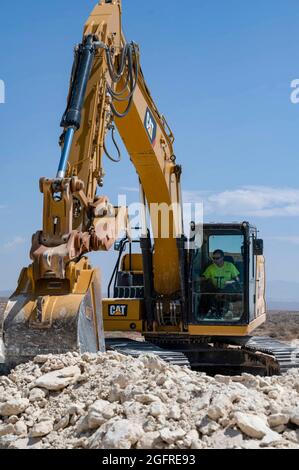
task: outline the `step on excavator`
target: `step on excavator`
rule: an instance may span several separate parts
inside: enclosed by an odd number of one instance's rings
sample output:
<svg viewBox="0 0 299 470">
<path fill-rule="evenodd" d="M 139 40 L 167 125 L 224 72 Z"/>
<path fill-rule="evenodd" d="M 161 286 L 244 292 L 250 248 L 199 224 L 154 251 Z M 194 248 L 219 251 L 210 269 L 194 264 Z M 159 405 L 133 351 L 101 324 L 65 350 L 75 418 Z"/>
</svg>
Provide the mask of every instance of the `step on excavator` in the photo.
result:
<svg viewBox="0 0 299 470">
<path fill-rule="evenodd" d="M 160 114 L 152 98 L 141 69 L 139 47 L 133 42 L 126 42 L 121 23 L 122 0 L 102 1 L 95 6 L 85 25 L 82 42 L 76 47 L 66 110 L 61 121 L 63 132 L 60 139 L 61 155 L 56 177 L 40 179 L 40 190 L 43 195 L 43 228 L 33 236 L 30 256 L 33 264 L 21 271 L 17 287 L 0 319 L 0 331 L 4 349 L 5 365 L 10 368 L 39 354 L 62 354 L 70 351 L 95 352 L 110 349 L 135 356 L 145 353 L 152 353 L 174 364 L 186 365 L 206 372 L 279 374 L 299 365 L 299 350 L 266 337 L 251 337 L 252 332 L 266 321 L 265 287 L 265 265 L 262 240 L 258 238 L 258 230 L 248 222 L 197 224 L 191 220 L 187 236 L 184 231 L 181 186 L 182 167 L 178 163 L 173 149 L 174 137 L 164 116 Z M 132 239 L 127 207 L 114 207 L 103 193 L 105 156 L 118 162 L 107 150 L 106 138 L 111 134 L 119 154 L 115 138 L 116 127 L 138 175 L 142 212 L 138 240 Z M 87 257 L 88 252 L 109 250 L 114 246 L 119 254 L 109 286 L 107 298 L 102 298 L 100 271 L 92 267 Z M 145 340 L 140 342 L 117 337 L 104 340 L 107 332 L 139 332 Z"/>
</svg>

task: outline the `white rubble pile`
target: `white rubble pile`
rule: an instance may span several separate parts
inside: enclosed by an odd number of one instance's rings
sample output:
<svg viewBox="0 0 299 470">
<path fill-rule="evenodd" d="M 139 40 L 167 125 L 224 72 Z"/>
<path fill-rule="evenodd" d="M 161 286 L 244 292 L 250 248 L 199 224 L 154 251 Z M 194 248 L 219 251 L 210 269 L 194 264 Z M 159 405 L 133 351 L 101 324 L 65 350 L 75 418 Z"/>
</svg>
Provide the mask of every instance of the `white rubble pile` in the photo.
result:
<svg viewBox="0 0 299 470">
<path fill-rule="evenodd" d="M 295 369 L 280 377 L 255 377 L 248 374 L 232 377 L 217 376 L 213 377 L 166 363 L 151 354 L 136 359 L 113 352 L 94 354 L 84 354 L 70 353 L 59 356 L 37 356 L 34 361 L 17 367 L 8 377 L 0 377 L 0 449 L 74 449 L 148 449 L 299 448 L 299 370 Z"/>
</svg>

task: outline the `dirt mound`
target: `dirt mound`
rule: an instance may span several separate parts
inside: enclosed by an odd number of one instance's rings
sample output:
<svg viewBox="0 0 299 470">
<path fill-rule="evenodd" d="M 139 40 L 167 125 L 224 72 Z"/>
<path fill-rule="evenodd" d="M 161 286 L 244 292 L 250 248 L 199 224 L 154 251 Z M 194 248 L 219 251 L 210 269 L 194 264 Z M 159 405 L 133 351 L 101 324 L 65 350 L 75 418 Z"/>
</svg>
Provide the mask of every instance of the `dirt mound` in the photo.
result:
<svg viewBox="0 0 299 470">
<path fill-rule="evenodd" d="M 283 448 L 299 448 L 299 410 L 298 406 L 299 380 L 299 370 L 291 370 L 286 376 L 261 378 L 246 374 L 236 377 L 217 376 L 213 378 L 193 371 L 168 364 L 153 356 L 146 355 L 136 359 L 113 352 L 102 354 L 68 354 L 61 356 L 39 356 L 32 362 L 19 366 L 7 377 L 0 377 L 0 448 L 47 448 L 51 449 L 74 448 L 128 449 L 132 448 L 155 449 L 250 448 L 270 447 Z"/>
<path fill-rule="evenodd" d="M 270 311 L 268 314 L 266 323 L 256 330 L 252 335 L 263 336 L 269 336 L 282 341 L 288 342 L 299 339 L 299 312 L 292 312 Z"/>
</svg>

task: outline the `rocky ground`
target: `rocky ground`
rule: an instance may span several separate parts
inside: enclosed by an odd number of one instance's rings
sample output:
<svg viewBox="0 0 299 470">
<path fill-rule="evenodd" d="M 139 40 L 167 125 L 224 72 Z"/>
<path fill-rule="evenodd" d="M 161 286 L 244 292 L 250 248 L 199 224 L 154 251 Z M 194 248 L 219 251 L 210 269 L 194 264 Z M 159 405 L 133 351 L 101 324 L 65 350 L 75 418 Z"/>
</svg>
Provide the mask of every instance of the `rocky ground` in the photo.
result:
<svg viewBox="0 0 299 470">
<path fill-rule="evenodd" d="M 299 341 L 299 312 L 293 312 L 270 311 L 268 314 L 267 322 L 254 332 L 254 335 L 269 336 L 282 341 L 286 342 Z"/>
<path fill-rule="evenodd" d="M 299 448 L 299 369 L 295 369 L 280 377 L 256 377 L 246 374 L 237 377 L 209 376 L 165 363 L 154 356 L 145 356 L 135 359 L 112 352 L 97 355 L 69 353 L 63 356 L 39 356 L 32 362 L 19 366 L 6 377 L 0 377 L 0 449 L 58 449 L 62 448 L 105 449 L 195 449 L 210 448 L 214 449 L 231 448 Z M 299 314 L 272 312 L 267 323 L 254 334 L 268 335 L 284 341 L 299 345 Z"/>
<path fill-rule="evenodd" d="M 40 448 L 129 449 L 133 448 L 150 449 L 255 448 L 299 448 L 299 369 L 291 370 L 286 376 L 261 378 L 245 374 L 235 377 L 216 376 L 212 378 L 185 368 L 170 365 L 153 356 L 145 356 L 135 359 L 112 352 L 96 355 L 86 354 L 81 357 L 75 353 L 62 356 L 39 356 L 32 362 L 19 366 L 7 377 L 0 377 L 0 448 Z"/>
</svg>

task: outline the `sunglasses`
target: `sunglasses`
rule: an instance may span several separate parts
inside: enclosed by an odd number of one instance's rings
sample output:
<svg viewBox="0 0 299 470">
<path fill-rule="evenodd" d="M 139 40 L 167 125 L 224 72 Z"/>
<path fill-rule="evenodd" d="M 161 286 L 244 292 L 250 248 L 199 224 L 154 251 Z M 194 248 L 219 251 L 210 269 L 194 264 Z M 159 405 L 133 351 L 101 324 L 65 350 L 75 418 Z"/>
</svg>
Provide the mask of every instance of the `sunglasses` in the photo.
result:
<svg viewBox="0 0 299 470">
<path fill-rule="evenodd" d="M 220 260 L 223 258 L 221 257 L 213 257 L 212 259 L 215 261 Z"/>
</svg>

